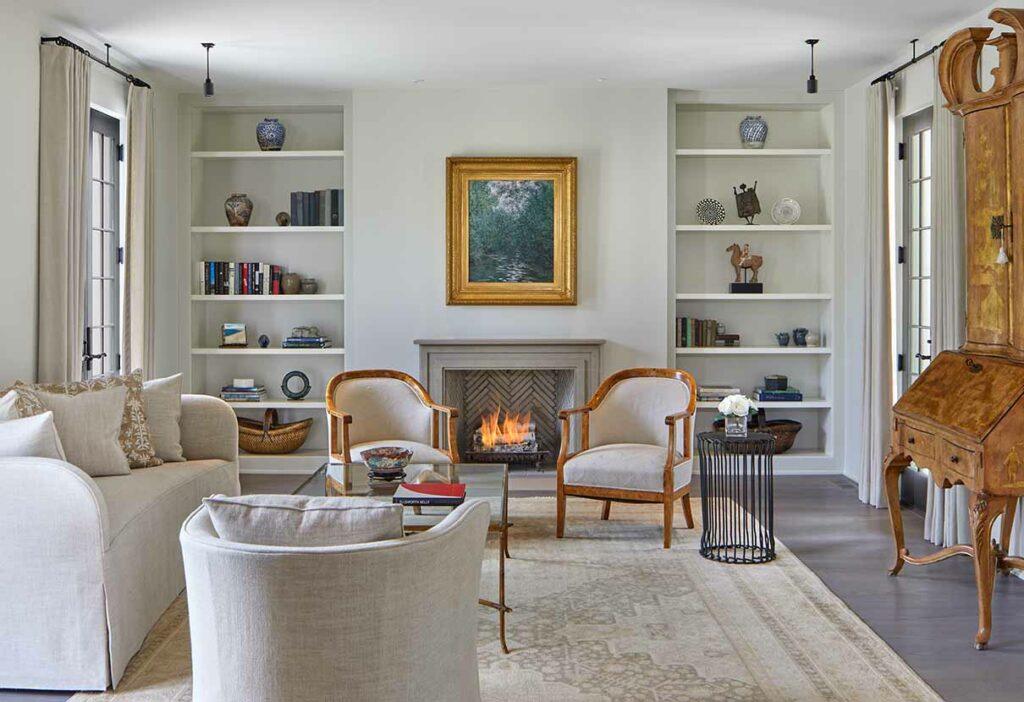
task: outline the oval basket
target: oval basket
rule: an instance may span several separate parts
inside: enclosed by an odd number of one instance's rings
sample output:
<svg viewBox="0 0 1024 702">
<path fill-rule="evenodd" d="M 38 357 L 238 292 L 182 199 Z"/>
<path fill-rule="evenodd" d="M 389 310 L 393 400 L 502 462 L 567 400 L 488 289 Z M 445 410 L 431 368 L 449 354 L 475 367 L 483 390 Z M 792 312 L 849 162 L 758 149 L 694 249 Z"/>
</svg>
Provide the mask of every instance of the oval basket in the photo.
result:
<svg viewBox="0 0 1024 702">
<path fill-rule="evenodd" d="M 774 454 L 776 455 L 784 453 L 792 449 L 797 435 L 802 428 L 802 423 L 795 420 L 784 419 L 770 420 L 765 419 L 764 409 L 762 407 L 756 416 L 748 417 L 748 428 L 753 431 L 769 432 L 774 435 L 776 441 Z M 725 420 L 719 419 L 714 421 L 714 429 L 723 430 Z"/>
<path fill-rule="evenodd" d="M 246 452 L 257 454 L 284 454 L 291 453 L 299 449 L 307 439 L 313 420 L 312 418 L 285 424 L 278 424 L 278 415 L 275 409 L 267 409 L 262 422 L 255 420 L 238 417 L 239 439 L 239 447 Z"/>
</svg>

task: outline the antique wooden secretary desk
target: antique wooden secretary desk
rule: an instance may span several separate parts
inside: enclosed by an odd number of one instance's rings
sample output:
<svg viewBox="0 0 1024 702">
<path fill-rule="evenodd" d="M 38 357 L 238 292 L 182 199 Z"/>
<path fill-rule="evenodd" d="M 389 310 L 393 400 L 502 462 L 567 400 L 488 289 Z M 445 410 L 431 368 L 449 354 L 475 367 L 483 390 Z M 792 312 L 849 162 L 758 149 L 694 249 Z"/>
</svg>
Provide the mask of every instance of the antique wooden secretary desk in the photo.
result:
<svg viewBox="0 0 1024 702">
<path fill-rule="evenodd" d="M 895 405 L 892 448 L 884 466 L 885 481 L 896 548 L 896 560 L 889 574 L 897 575 L 905 563 L 924 566 L 961 553 L 974 559 L 979 617 L 975 648 L 985 649 L 991 634 L 991 602 L 995 572 L 1024 567 L 1024 558 L 1008 556 L 1007 548 L 1018 499 L 1024 492 L 1024 10 L 996 9 L 989 18 L 1014 30 L 989 39 L 990 28 L 967 28 L 949 37 L 940 55 L 939 80 L 950 110 L 964 118 L 966 179 L 966 215 L 967 341 L 959 350 L 941 353 Z M 973 545 L 954 545 L 923 557 L 912 557 L 905 546 L 899 502 L 899 475 L 911 462 L 928 469 L 933 480 L 941 486 L 964 485 L 970 493 L 969 509 Z M 982 92 L 979 80 L 980 57 L 986 44 L 999 52 L 992 88 Z M 1004 515 L 999 542 L 992 541 L 992 524 L 1000 514 Z M 1004 246 L 1007 257 L 998 255 Z"/>
</svg>

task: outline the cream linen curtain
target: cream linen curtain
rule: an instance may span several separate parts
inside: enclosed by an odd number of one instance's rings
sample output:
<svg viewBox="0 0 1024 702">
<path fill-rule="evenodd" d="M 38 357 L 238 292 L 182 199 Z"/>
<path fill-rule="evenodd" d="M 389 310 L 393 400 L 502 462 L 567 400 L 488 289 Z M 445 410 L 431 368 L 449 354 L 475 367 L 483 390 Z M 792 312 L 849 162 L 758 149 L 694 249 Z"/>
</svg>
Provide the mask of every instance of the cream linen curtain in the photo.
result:
<svg viewBox="0 0 1024 702">
<path fill-rule="evenodd" d="M 935 69 L 932 146 L 933 179 L 932 212 L 933 229 L 932 250 L 932 354 L 958 348 L 965 339 L 965 205 L 962 118 L 945 109 L 945 100 L 938 82 L 938 55 L 934 54 Z M 933 543 L 944 546 L 971 542 L 966 489 L 960 486 L 945 490 L 929 481 L 924 537 Z"/>
<path fill-rule="evenodd" d="M 40 45 L 40 92 L 38 238 L 38 322 L 37 377 L 40 382 L 66 382 L 81 380 L 85 305 L 85 258 L 87 227 L 88 164 L 90 72 L 89 58 L 74 49 L 49 43 Z"/>
<path fill-rule="evenodd" d="M 863 383 L 861 388 L 860 405 L 864 446 L 858 472 L 859 500 L 877 507 L 883 503 L 882 462 L 890 446 L 892 394 L 891 301 L 891 274 L 889 264 L 890 234 L 890 135 L 894 109 L 893 90 L 889 81 L 882 81 L 869 87 L 868 106 L 866 176 L 867 232 L 863 276 L 865 283 L 864 304 L 865 316 L 863 340 L 865 346 Z"/>
<path fill-rule="evenodd" d="M 155 312 L 154 287 L 154 178 L 152 89 L 129 85 L 127 127 L 128 132 L 126 242 L 124 284 L 123 355 L 126 369 L 142 368 L 145 378 L 152 378 L 154 362 L 154 320 Z"/>
</svg>

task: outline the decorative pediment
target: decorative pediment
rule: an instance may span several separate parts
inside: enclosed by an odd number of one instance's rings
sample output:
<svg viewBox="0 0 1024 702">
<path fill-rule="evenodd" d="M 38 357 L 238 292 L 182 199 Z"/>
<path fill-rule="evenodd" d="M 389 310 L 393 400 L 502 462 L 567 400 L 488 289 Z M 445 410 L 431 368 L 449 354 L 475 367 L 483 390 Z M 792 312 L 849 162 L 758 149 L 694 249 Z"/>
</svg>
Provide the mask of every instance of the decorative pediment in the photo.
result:
<svg viewBox="0 0 1024 702">
<path fill-rule="evenodd" d="M 947 40 L 940 55 L 939 76 L 941 88 L 951 110 L 961 114 L 979 103 L 985 103 L 1024 90 L 1024 61 L 1018 63 L 1018 55 L 1024 56 L 1024 9 L 994 9 L 989 16 L 994 22 L 1008 26 L 1014 30 L 989 39 L 992 28 L 969 28 L 958 31 Z M 998 52 L 998 64 L 991 72 L 994 78 L 993 85 L 987 90 L 981 90 L 980 69 L 982 53 L 985 46 L 994 46 Z"/>
</svg>

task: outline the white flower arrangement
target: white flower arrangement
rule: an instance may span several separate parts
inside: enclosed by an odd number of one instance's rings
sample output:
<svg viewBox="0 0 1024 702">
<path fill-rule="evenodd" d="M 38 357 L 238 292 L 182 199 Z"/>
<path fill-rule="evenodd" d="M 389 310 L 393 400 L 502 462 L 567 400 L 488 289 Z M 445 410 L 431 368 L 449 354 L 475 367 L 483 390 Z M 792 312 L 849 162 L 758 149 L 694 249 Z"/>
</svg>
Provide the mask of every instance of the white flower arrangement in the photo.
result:
<svg viewBox="0 0 1024 702">
<path fill-rule="evenodd" d="M 719 403 L 718 408 L 719 412 L 725 416 L 731 416 L 742 417 L 756 413 L 758 409 L 754 401 L 743 395 L 735 394 L 726 397 Z"/>
</svg>

